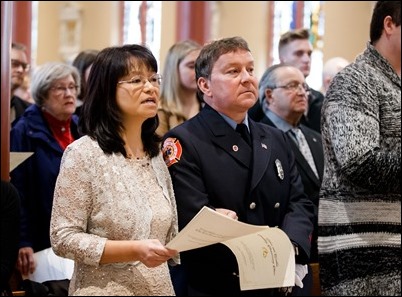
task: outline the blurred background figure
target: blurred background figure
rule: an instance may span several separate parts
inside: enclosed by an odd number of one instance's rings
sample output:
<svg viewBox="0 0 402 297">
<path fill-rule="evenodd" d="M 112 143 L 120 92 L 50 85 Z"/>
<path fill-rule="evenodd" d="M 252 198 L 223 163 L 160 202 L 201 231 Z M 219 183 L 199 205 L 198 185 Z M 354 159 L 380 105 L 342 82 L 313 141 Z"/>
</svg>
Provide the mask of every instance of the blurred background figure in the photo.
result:
<svg viewBox="0 0 402 297">
<path fill-rule="evenodd" d="M 281 63 L 289 64 L 299 69 L 303 74 L 306 79 L 309 76 L 311 68 L 311 58 L 313 47 L 310 41 L 310 34 L 308 30 L 303 28 L 289 31 L 283 34 L 280 38 L 278 50 L 279 50 L 279 59 Z M 309 88 L 308 101 L 308 106 L 301 120 L 301 122 L 310 128 L 320 133 L 320 125 L 321 109 L 324 98 L 323 94 L 316 90 Z"/>
<path fill-rule="evenodd" d="M 32 77 L 31 90 L 35 103 L 26 109 L 24 113 L 16 122 L 11 130 L 10 141 L 10 152 L 34 152 L 34 154 L 10 173 L 12 182 L 18 190 L 21 201 L 22 214 L 19 253 L 17 267 L 23 277 L 41 283 L 46 282 L 51 293 L 57 295 L 67 295 L 68 284 L 72 271 L 68 270 L 60 272 L 55 280 L 53 272 L 55 262 L 65 265 L 68 269 L 73 261 L 58 257 L 51 251 L 49 230 L 55 183 L 58 175 L 61 159 L 64 151 L 67 146 L 79 137 L 77 127 L 78 117 L 74 115 L 77 97 L 80 90 L 80 77 L 75 67 L 62 63 L 49 63 L 37 68 Z"/>
<path fill-rule="evenodd" d="M 90 70 L 96 56 L 99 52 L 99 50 L 92 49 L 88 49 L 80 52 L 75 58 L 72 63 L 73 66 L 77 68 L 81 78 L 80 93 L 77 99 L 77 107 L 75 112 L 79 117 L 81 113 L 81 108 L 84 98 L 86 90 L 86 86 Z"/>
<path fill-rule="evenodd" d="M 32 104 L 14 94 L 15 91 L 24 84 L 24 80 L 30 70 L 30 66 L 27 58 L 25 45 L 18 43 L 12 43 L 11 52 L 11 76 L 10 80 L 11 86 L 11 91 L 10 114 L 10 123 L 11 123 L 22 115 L 27 107 Z"/>
<path fill-rule="evenodd" d="M 30 87 L 30 76 L 28 75 L 27 74 L 24 78 L 23 83 L 14 91 L 13 95 L 22 99 L 30 104 L 34 104 L 35 102 L 32 97 Z"/>
<path fill-rule="evenodd" d="M 186 40 L 175 44 L 170 48 L 166 57 L 161 88 L 160 103 L 160 107 L 158 111 L 159 121 L 159 125 L 157 132 L 161 137 L 172 128 L 197 114 L 200 110 L 202 106 L 201 100 L 197 96 L 197 85 L 195 77 L 195 61 L 199 54 L 201 49 L 201 45 L 194 41 L 190 40 Z"/>
<path fill-rule="evenodd" d="M 1 223 L 0 228 L 1 232 L 0 234 L 1 238 L 0 277 L 0 290 L 1 296 L 12 296 L 12 292 L 10 286 L 10 280 L 15 268 L 18 254 L 20 219 L 20 201 L 17 190 L 10 182 L 1 180 L 1 198 L 0 219 Z"/>
<path fill-rule="evenodd" d="M 325 63 L 323 67 L 322 86 L 322 93 L 325 95 L 332 80 L 337 73 L 347 66 L 350 62 L 344 58 L 342 57 L 333 57 L 328 60 Z"/>
</svg>

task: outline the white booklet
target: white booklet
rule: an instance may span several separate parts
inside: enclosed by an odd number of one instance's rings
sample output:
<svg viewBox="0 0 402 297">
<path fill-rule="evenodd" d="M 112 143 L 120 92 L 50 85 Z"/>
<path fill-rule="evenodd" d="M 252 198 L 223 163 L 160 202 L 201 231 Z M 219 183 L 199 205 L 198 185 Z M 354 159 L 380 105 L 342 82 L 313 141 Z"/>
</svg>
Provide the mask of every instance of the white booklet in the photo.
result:
<svg viewBox="0 0 402 297">
<path fill-rule="evenodd" d="M 241 290 L 247 290 L 269 288 L 295 286 L 295 257 L 293 245 L 287 235 L 281 229 L 247 224 L 230 218 L 204 206 L 199 212 L 185 227 L 181 232 L 166 245 L 169 248 L 178 250 L 180 252 L 199 248 L 217 243 L 225 244 L 235 255 L 238 263 L 239 269 L 240 286 Z"/>
<path fill-rule="evenodd" d="M 35 253 L 34 252 L 34 256 L 36 263 L 36 267 L 35 271 L 27 276 L 23 276 L 23 278 L 28 278 L 33 281 L 40 282 L 40 283 L 51 280 L 56 280 L 71 279 L 73 274 L 74 266 L 74 261 L 70 259 L 65 258 L 58 256 L 53 252 L 52 248 L 48 248 Z"/>
</svg>

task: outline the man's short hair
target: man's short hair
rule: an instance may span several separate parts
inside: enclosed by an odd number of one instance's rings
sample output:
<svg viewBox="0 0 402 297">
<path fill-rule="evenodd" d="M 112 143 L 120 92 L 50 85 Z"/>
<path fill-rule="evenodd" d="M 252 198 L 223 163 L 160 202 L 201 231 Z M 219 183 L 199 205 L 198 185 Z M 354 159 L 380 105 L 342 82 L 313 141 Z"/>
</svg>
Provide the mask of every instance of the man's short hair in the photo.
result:
<svg viewBox="0 0 402 297">
<path fill-rule="evenodd" d="M 26 50 L 26 46 L 24 44 L 15 42 L 12 42 L 12 44 L 11 48 L 14 49 L 24 51 Z"/>
<path fill-rule="evenodd" d="M 287 32 L 282 35 L 281 36 L 279 42 L 279 53 L 283 47 L 295 40 L 308 40 L 310 35 L 309 30 L 305 28 L 301 28 L 301 29 L 292 30 Z"/>
</svg>

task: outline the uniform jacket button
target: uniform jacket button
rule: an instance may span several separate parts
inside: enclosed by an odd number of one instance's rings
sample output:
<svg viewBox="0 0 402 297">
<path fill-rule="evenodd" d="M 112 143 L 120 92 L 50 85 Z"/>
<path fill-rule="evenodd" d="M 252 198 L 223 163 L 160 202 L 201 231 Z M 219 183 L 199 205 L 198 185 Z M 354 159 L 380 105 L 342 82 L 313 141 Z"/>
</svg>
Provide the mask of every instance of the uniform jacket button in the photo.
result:
<svg viewBox="0 0 402 297">
<path fill-rule="evenodd" d="M 251 208 L 249 209 L 255 209 L 256 205 L 256 203 L 254 202 L 252 202 L 249 207 Z"/>
<path fill-rule="evenodd" d="M 279 208 L 280 204 L 281 203 L 277 202 L 274 207 L 275 208 Z"/>
</svg>

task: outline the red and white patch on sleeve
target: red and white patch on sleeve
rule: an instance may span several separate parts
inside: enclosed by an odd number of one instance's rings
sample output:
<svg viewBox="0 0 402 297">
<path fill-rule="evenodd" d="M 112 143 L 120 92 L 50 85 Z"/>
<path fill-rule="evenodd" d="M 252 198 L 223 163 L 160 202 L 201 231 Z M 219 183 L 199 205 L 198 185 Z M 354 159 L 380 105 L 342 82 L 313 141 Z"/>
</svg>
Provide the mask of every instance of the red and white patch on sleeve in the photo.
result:
<svg viewBox="0 0 402 297">
<path fill-rule="evenodd" d="M 168 167 L 176 163 L 180 160 L 182 153 L 182 147 L 178 139 L 169 137 L 164 142 L 162 148 L 163 157 L 165 162 Z"/>
</svg>

